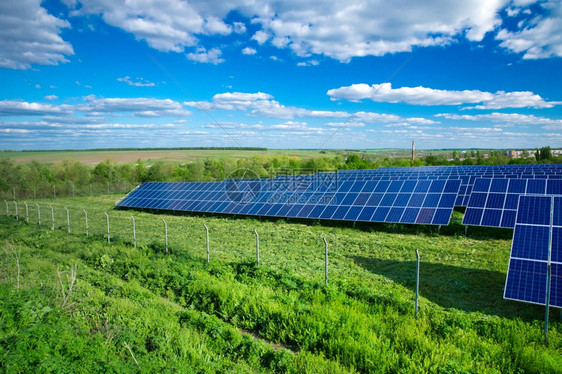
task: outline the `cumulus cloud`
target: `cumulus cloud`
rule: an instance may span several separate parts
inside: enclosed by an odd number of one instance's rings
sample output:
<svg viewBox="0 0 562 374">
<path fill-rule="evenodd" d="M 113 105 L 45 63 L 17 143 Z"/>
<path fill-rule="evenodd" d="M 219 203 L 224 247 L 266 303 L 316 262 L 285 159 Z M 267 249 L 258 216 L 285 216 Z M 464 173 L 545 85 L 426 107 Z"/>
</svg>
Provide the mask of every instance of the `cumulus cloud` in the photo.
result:
<svg viewBox="0 0 562 374">
<path fill-rule="evenodd" d="M 247 115 L 252 116 L 262 116 L 274 118 L 291 119 L 297 117 L 313 117 L 317 118 L 338 117 L 344 117 L 349 115 L 344 112 L 318 111 L 301 108 L 284 106 L 277 101 L 273 100 L 273 96 L 263 92 L 253 93 L 229 92 L 214 95 L 211 102 L 200 101 L 198 102 L 185 102 L 184 104 L 192 107 L 196 107 L 203 110 L 234 110 L 247 111 Z"/>
<path fill-rule="evenodd" d="M 350 1 L 328 0 L 317 2 L 303 2 L 299 0 L 286 0 L 282 1 L 264 0 L 259 2 L 244 0 L 221 1 L 215 0 L 147 0 L 140 2 L 121 0 L 81 0 L 81 6 L 76 6 L 76 1 L 66 0 L 70 5 L 72 15 L 98 14 L 109 24 L 131 33 L 139 40 L 145 40 L 152 48 L 162 51 L 184 52 L 186 47 L 203 46 L 199 36 L 241 34 L 248 32 L 243 22 L 224 23 L 228 15 L 234 11 L 249 19 L 257 29 L 250 38 L 261 45 L 268 43 L 277 48 L 289 49 L 299 56 L 324 55 L 347 63 L 352 57 L 375 56 L 410 51 L 417 47 L 442 46 L 464 39 L 479 43 L 487 33 L 494 32 L 503 47 L 515 52 L 525 52 L 525 58 L 535 58 L 561 55 L 561 23 L 559 0 L 551 0 L 540 3 L 546 15 L 530 19 L 516 30 L 506 28 L 502 23 L 500 13 L 513 17 L 528 13 L 528 7 L 537 1 L 480 0 L 451 1 L 447 0 L 397 0 L 390 4 L 380 1 Z"/>
<path fill-rule="evenodd" d="M 71 45 L 60 37 L 61 29 L 70 27 L 69 22 L 48 14 L 45 8 L 41 7 L 41 0 L 20 0 L 16 1 L 0 1 L 0 67 L 12 69 L 27 69 L 34 65 L 54 65 L 67 62 L 66 56 L 73 55 L 74 51 Z"/>
<path fill-rule="evenodd" d="M 142 87 L 154 87 L 155 83 L 147 81 L 143 78 L 137 78 L 136 81 L 132 81 L 130 77 L 131 76 L 124 76 L 126 77 L 117 78 L 117 82 L 118 81 L 126 83 L 131 86 Z"/>
<path fill-rule="evenodd" d="M 246 47 L 242 49 L 242 54 L 247 55 L 253 55 L 257 53 L 257 50 L 253 48 L 249 47 Z"/>
<path fill-rule="evenodd" d="M 416 105 L 446 105 L 481 104 L 469 108 L 482 109 L 521 108 L 525 107 L 542 108 L 548 108 L 562 104 L 562 102 L 547 102 L 541 96 L 528 91 L 505 92 L 501 91 L 494 93 L 477 90 L 445 90 L 429 88 L 423 86 L 392 88 L 391 83 L 374 84 L 370 86 L 363 83 L 328 90 L 327 95 L 333 100 L 345 99 L 351 101 L 359 101 L 363 99 L 369 99 L 375 102 L 397 103 L 401 102 Z"/>
<path fill-rule="evenodd" d="M 544 11 L 544 15 L 538 16 L 529 14 L 528 19 L 520 23 L 521 26 L 516 30 L 501 29 L 497 34 L 496 38 L 501 41 L 501 46 L 516 53 L 523 53 L 523 59 L 538 59 L 552 57 L 562 57 L 562 6 L 559 0 L 551 0 L 540 4 Z M 507 15 L 518 15 L 522 8 L 513 8 L 516 10 L 511 10 Z M 529 2 L 518 4 L 518 6 L 523 7 L 530 5 Z"/>
<path fill-rule="evenodd" d="M 414 117 L 407 118 L 392 114 L 387 114 L 368 112 L 360 112 L 352 113 L 340 111 L 317 110 L 290 106 L 286 106 L 275 100 L 273 96 L 269 94 L 261 92 L 254 93 L 228 92 L 214 95 L 212 101 L 183 102 L 185 105 L 207 111 L 223 110 L 232 111 L 245 111 L 247 116 L 256 117 L 264 117 L 285 119 L 290 120 L 296 118 L 339 118 L 344 119 L 346 123 L 366 122 L 371 123 L 381 123 L 398 122 L 402 121 L 410 123 L 425 124 L 435 124 L 436 122 L 430 119 Z"/>
<path fill-rule="evenodd" d="M 264 31 L 260 30 L 259 30 L 252 36 L 252 40 L 254 40 L 258 42 L 258 44 L 262 45 L 263 44 L 270 38 L 270 35 Z"/>
<path fill-rule="evenodd" d="M 56 115 L 71 114 L 71 107 L 67 105 L 54 105 L 35 102 L 30 102 L 10 100 L 0 101 L 0 116 L 15 116 L 38 115 Z"/>
<path fill-rule="evenodd" d="M 233 28 L 234 32 L 238 34 L 242 34 L 246 32 L 246 27 L 244 23 L 240 22 L 234 22 L 233 24 Z"/>
<path fill-rule="evenodd" d="M 259 13 L 255 21 L 262 25 L 263 31 L 254 35 L 254 39 L 261 43 L 270 40 L 274 46 L 291 48 L 298 56 L 307 56 L 311 54 L 323 54 L 342 61 L 349 61 L 352 57 L 371 55 L 379 56 L 389 53 L 409 51 L 413 48 L 449 44 L 455 36 L 464 35 L 471 41 L 481 41 L 486 33 L 495 29 L 501 23 L 498 13 L 506 4 L 507 0 L 472 0 L 460 2 L 441 0 L 424 1 L 406 0 L 395 1 L 391 6 L 383 2 L 345 2 L 333 0 L 313 4 L 294 1 L 278 5 L 274 3 L 263 12 Z"/>
<path fill-rule="evenodd" d="M 43 98 L 50 101 L 57 100 L 58 98 L 58 96 L 54 95 L 47 95 Z"/>
<path fill-rule="evenodd" d="M 194 33 L 205 33 L 205 20 L 190 3 L 183 1 L 153 1 L 133 2 L 122 0 L 109 1 L 97 0 L 82 1 L 82 7 L 72 13 L 73 15 L 92 14 L 100 14 L 105 22 L 111 25 L 122 29 L 135 35 L 137 39 L 146 41 L 155 50 L 182 52 L 186 46 L 193 46 L 198 43 Z"/>
<path fill-rule="evenodd" d="M 301 67 L 310 66 L 318 66 L 319 64 L 318 60 L 311 59 L 313 60 L 311 60 L 306 61 L 297 63 L 297 66 Z"/>
<path fill-rule="evenodd" d="M 85 104 L 76 105 L 76 109 L 83 112 L 100 115 L 122 112 L 133 112 L 135 116 L 144 117 L 186 116 L 191 114 L 189 111 L 184 109 L 182 105 L 178 102 L 168 99 L 138 98 L 98 98 L 94 96 L 88 96 Z"/>
<path fill-rule="evenodd" d="M 197 62 L 204 63 L 210 63 L 216 65 L 221 63 L 225 61 L 224 59 L 220 58 L 222 51 L 217 48 L 213 48 L 207 51 L 205 48 L 201 47 L 196 50 L 196 53 L 189 53 L 185 56 L 190 60 Z"/>
</svg>

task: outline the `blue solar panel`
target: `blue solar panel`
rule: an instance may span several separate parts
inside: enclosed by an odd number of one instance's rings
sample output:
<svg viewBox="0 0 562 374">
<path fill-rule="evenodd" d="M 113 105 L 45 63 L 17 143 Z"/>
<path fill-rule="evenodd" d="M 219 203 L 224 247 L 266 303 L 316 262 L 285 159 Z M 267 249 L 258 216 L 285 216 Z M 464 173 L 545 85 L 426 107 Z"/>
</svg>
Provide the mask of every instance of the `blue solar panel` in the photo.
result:
<svg viewBox="0 0 562 374">
<path fill-rule="evenodd" d="M 116 206 L 219 213 L 342 220 L 434 224 L 439 225 L 448 224 L 457 195 L 460 181 L 447 179 L 437 180 L 371 180 L 367 181 L 351 180 L 336 184 L 314 186 L 310 177 L 294 181 L 289 177 L 272 180 L 233 180 L 215 183 L 210 182 L 180 183 L 144 183 L 119 202 Z M 324 192 L 331 187 L 332 191 Z"/>
<path fill-rule="evenodd" d="M 221 182 L 168 183 L 145 183 L 120 201 L 116 206 L 159 209 L 267 216 L 388 222 L 435 224 L 448 224 L 454 205 L 466 205 L 471 200 L 476 210 L 467 210 L 465 220 L 471 224 L 484 224 L 505 227 L 513 227 L 518 203 L 517 197 L 528 190 L 554 192 L 562 190 L 562 184 L 557 186 L 548 184 L 547 178 L 562 177 L 562 167 L 557 165 L 500 165 L 494 166 L 426 167 L 414 168 L 382 168 L 375 170 L 350 170 L 304 176 L 287 175 L 269 179 L 255 180 L 228 180 Z M 485 191 L 478 191 L 482 186 L 487 184 Z M 481 177 L 489 177 L 488 181 L 482 180 Z M 514 177 L 526 178 L 515 181 Z"/>
<path fill-rule="evenodd" d="M 562 229 L 560 216 L 562 215 L 562 196 L 537 196 L 525 195 L 520 197 L 519 205 L 514 232 L 509 265 L 504 294 L 504 298 L 544 305 L 546 304 L 547 287 L 550 288 L 550 306 L 562 307 Z M 549 265 L 551 270 L 550 284 L 547 277 Z"/>
<path fill-rule="evenodd" d="M 496 179 L 486 178 L 476 179 L 465 213 L 463 224 L 467 225 L 512 228 L 515 226 L 515 218 L 520 196 L 526 194 L 538 194 L 545 195 L 547 191 L 556 191 L 562 188 L 562 180 L 554 179 L 541 179 L 537 180 L 529 179 L 510 179 L 504 178 Z M 533 215 L 525 214 L 520 217 L 534 217 Z M 537 216 L 536 219 L 543 219 L 543 216 Z M 533 209 L 533 207 L 529 207 L 526 209 Z"/>
</svg>

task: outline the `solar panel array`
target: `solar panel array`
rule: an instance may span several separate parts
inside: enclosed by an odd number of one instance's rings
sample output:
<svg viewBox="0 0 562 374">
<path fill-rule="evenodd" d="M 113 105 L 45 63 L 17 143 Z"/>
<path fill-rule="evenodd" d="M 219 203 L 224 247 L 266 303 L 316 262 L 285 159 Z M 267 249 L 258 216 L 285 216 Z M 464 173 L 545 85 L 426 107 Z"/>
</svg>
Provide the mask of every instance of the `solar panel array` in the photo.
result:
<svg viewBox="0 0 562 374">
<path fill-rule="evenodd" d="M 145 183 L 119 202 L 116 206 L 181 211 L 247 215 L 256 216 L 357 221 L 441 225 L 448 224 L 454 205 L 461 180 L 370 180 L 345 180 L 340 182 L 334 178 L 318 183 L 313 175 L 307 178 L 277 178 L 266 180 L 232 180 L 220 182 L 182 183 Z"/>
<path fill-rule="evenodd" d="M 562 308 L 562 196 L 546 196 L 520 196 L 508 270 L 504 294 L 504 298 L 538 304 L 546 305 L 547 290 L 550 289 L 550 296 L 549 305 Z M 551 269 L 550 283 L 548 281 L 548 269 L 549 265 Z"/>
<path fill-rule="evenodd" d="M 553 195 L 558 194 L 562 194 L 562 180 L 558 179 L 524 179 L 516 178 L 512 179 L 502 178 L 481 178 L 476 180 L 464 215 L 463 224 L 468 225 L 510 228 L 514 228 L 516 215 L 520 196 L 526 194 Z"/>
<path fill-rule="evenodd" d="M 552 179 L 562 178 L 562 165 L 476 165 L 472 166 L 439 166 L 408 168 L 381 168 L 374 170 L 343 170 L 336 173 L 320 173 L 304 176 L 280 176 L 275 178 L 247 180 L 235 179 L 217 182 L 163 183 L 144 183 L 118 203 L 118 207 L 138 208 L 278 217 L 379 222 L 444 225 L 448 224 L 454 206 L 469 206 L 465 219 L 465 224 L 504 227 L 513 227 L 515 219 L 516 198 L 521 192 L 521 185 L 525 182 L 525 193 L 539 190 L 538 185 Z M 498 195 L 504 192 L 505 198 Z"/>
<path fill-rule="evenodd" d="M 115 205 L 120 207 L 273 217 L 439 225 L 448 225 L 454 206 L 467 206 L 463 223 L 469 225 L 514 228 L 512 247 L 504 294 L 504 298 L 545 305 L 547 290 L 550 290 L 550 306 L 562 307 L 562 165 L 494 165 L 486 166 L 397 168 L 380 168 L 376 170 L 346 170 L 335 173 L 319 173 L 303 176 L 280 176 L 268 179 L 234 179 L 217 182 L 164 183 L 144 183 Z M 550 282 L 547 281 L 549 265 L 551 271 Z"/>
</svg>

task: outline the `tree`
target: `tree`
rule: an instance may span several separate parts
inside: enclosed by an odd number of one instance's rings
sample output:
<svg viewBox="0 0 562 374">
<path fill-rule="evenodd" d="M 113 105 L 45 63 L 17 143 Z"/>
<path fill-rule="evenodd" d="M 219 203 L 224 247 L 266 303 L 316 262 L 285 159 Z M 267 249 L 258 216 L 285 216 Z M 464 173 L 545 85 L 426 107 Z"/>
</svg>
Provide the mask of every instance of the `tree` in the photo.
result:
<svg viewBox="0 0 562 374">
<path fill-rule="evenodd" d="M 551 148 L 552 147 L 548 146 L 547 147 L 543 147 L 537 150 L 537 151 L 535 155 L 537 161 L 539 162 L 543 162 L 548 161 L 553 159 L 552 155 Z"/>
</svg>

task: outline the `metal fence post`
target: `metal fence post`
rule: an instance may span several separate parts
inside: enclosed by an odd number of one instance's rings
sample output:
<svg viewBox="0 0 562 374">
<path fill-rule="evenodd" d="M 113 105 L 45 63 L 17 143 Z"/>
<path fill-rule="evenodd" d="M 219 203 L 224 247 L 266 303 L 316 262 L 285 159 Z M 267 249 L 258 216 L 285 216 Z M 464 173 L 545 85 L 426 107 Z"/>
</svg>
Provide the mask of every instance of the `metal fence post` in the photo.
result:
<svg viewBox="0 0 562 374">
<path fill-rule="evenodd" d="M 164 224 L 165 236 L 165 244 L 166 254 L 168 254 L 168 237 L 167 224 L 165 220 L 163 218 L 162 220 Z"/>
<path fill-rule="evenodd" d="M 109 244 L 110 242 L 110 225 L 109 214 L 108 216 L 107 212 L 104 212 L 105 216 L 106 214 L 107 228 L 107 240 Z"/>
<path fill-rule="evenodd" d="M 328 283 L 328 244 L 324 236 L 323 239 L 325 246 L 325 285 L 329 284 Z"/>
<path fill-rule="evenodd" d="M 548 329 L 549 313 L 550 299 L 551 277 L 551 265 L 552 264 L 548 263 L 547 268 L 547 280 L 546 295 L 545 310 L 545 314 L 544 333 L 545 345 L 548 345 Z"/>
<path fill-rule="evenodd" d="M 6 216 L 10 215 L 9 214 L 9 205 L 7 200 L 4 200 L 6 205 Z"/>
<path fill-rule="evenodd" d="M 55 223 L 54 210 L 52 206 L 53 205 L 50 205 L 51 211 L 52 221 L 52 225 L 51 229 L 54 230 L 55 228 Z"/>
<path fill-rule="evenodd" d="M 16 190 L 14 186 L 13 189 L 13 198 L 16 199 Z"/>
<path fill-rule="evenodd" d="M 88 227 L 88 218 L 87 213 L 85 209 L 83 209 L 85 216 L 85 222 L 86 236 L 89 236 Z"/>
<path fill-rule="evenodd" d="M 37 203 L 36 203 L 38 215 L 38 224 L 40 227 L 41 223 L 41 218 L 40 205 Z"/>
<path fill-rule="evenodd" d="M 134 216 L 131 215 L 133 231 L 133 245 L 135 249 L 137 244 L 136 241 L 136 229 L 135 220 Z"/>
<path fill-rule="evenodd" d="M 26 223 L 29 223 L 29 213 L 28 204 L 25 202 L 24 201 L 26 213 Z"/>
<path fill-rule="evenodd" d="M 209 239 L 209 230 L 206 224 L 203 224 L 206 230 L 206 241 L 207 259 L 208 264 L 210 261 L 210 256 Z"/>
<path fill-rule="evenodd" d="M 18 206 L 16 201 L 14 201 L 15 209 L 15 216 L 16 220 L 19 220 L 18 211 Z"/>
<path fill-rule="evenodd" d="M 256 261 L 258 268 L 260 264 L 259 241 L 259 235 L 256 229 L 254 229 L 254 232 L 256 236 Z"/>
<path fill-rule="evenodd" d="M 69 211 L 67 207 L 64 207 L 66 211 L 67 219 L 67 232 L 70 233 L 70 226 Z"/>
<path fill-rule="evenodd" d="M 53 195 L 55 199 L 56 197 L 56 185 L 53 185 Z"/>
<path fill-rule="evenodd" d="M 417 260 L 416 275 L 416 282 L 415 301 L 415 317 L 417 320 L 418 310 L 418 305 L 419 285 L 419 278 L 420 264 L 420 260 L 419 251 L 416 249 L 415 251 Z"/>
</svg>

